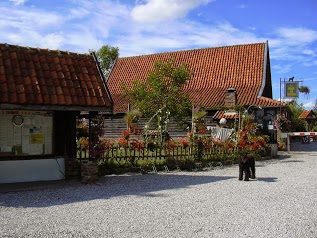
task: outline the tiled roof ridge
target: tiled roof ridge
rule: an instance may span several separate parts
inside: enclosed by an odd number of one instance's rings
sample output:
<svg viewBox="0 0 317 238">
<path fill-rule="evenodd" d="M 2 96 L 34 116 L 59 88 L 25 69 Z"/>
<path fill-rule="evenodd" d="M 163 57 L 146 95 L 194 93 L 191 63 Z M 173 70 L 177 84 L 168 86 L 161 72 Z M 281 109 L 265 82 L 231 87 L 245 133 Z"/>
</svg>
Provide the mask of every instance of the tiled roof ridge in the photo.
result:
<svg viewBox="0 0 317 238">
<path fill-rule="evenodd" d="M 50 55 L 50 54 L 67 57 L 74 57 L 79 58 L 77 57 L 82 57 L 86 58 L 92 54 L 88 53 L 79 53 L 67 51 L 59 50 L 60 49 L 54 50 L 41 48 L 37 47 L 38 48 L 34 47 L 25 46 L 15 45 L 4 43 L 0 43 L 0 48 L 10 49 L 19 50 L 23 50 L 31 52 L 43 54 L 43 55 L 46 54 Z"/>
<path fill-rule="evenodd" d="M 201 48 L 187 49 L 175 51 L 169 51 L 154 53 L 138 55 L 133 56 L 119 57 L 118 59 L 136 58 L 139 57 L 159 55 L 170 54 L 177 54 L 186 52 L 199 51 L 214 49 L 226 48 L 239 47 L 246 46 L 263 45 L 267 43 L 265 42 L 260 42 L 256 43 L 240 44 L 225 46 L 221 46 L 209 47 Z"/>
<path fill-rule="evenodd" d="M 286 106 L 286 103 L 285 102 L 270 98 L 262 96 L 260 96 L 259 99 L 262 100 L 269 102 L 271 102 L 279 104 L 283 106 Z"/>
</svg>

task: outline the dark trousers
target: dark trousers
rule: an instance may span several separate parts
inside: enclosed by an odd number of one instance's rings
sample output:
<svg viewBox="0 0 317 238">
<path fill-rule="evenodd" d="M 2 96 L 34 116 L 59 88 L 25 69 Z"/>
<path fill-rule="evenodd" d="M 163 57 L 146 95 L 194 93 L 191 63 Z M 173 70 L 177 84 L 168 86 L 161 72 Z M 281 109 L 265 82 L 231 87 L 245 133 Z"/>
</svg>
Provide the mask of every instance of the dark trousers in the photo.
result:
<svg viewBox="0 0 317 238">
<path fill-rule="evenodd" d="M 240 158 L 239 165 L 239 180 L 243 180 L 243 173 L 244 175 L 244 181 L 249 181 L 250 175 L 250 167 L 249 160 L 244 161 L 241 159 Z"/>
<path fill-rule="evenodd" d="M 251 171 L 251 178 L 254 179 L 255 179 L 255 161 L 254 157 L 250 157 L 248 160 L 249 160 L 249 164 Z"/>
</svg>

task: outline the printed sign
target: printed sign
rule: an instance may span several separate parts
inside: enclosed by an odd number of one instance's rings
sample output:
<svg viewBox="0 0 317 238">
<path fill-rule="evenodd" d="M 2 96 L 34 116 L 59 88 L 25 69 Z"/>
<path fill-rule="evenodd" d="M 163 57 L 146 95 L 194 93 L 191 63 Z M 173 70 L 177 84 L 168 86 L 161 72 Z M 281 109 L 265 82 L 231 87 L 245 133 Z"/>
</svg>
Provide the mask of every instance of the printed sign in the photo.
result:
<svg viewBox="0 0 317 238">
<path fill-rule="evenodd" d="M 297 98 L 299 97 L 298 82 L 285 82 L 285 98 Z"/>
<path fill-rule="evenodd" d="M 34 133 L 30 134 L 30 144 L 44 144 L 44 134 L 42 133 Z"/>
</svg>

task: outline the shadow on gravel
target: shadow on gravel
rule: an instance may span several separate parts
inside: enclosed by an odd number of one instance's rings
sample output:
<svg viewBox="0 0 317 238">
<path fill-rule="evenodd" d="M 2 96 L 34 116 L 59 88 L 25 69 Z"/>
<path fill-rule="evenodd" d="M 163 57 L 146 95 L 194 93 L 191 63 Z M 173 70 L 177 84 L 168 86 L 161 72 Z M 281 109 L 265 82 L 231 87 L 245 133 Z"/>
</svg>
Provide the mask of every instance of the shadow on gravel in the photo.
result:
<svg viewBox="0 0 317 238">
<path fill-rule="evenodd" d="M 290 147 L 291 153 L 292 151 L 297 152 L 317 152 L 317 142 L 315 141 L 314 141 L 310 143 L 303 143 L 295 141 L 291 141 Z"/>
<path fill-rule="evenodd" d="M 287 155 L 286 154 L 282 155 L 279 155 L 277 159 L 278 160 L 283 160 L 291 158 L 291 155 Z"/>
<path fill-rule="evenodd" d="M 292 158 L 291 157 L 291 155 L 279 155 L 278 158 L 274 159 L 258 160 L 256 162 L 255 166 L 258 167 L 264 167 L 270 164 L 278 163 L 283 162 L 288 162 L 288 159 Z"/>
<path fill-rule="evenodd" d="M 257 181 L 270 182 L 278 182 L 276 180 L 279 178 L 273 177 L 268 177 L 266 178 L 257 178 Z"/>
<path fill-rule="evenodd" d="M 115 176 L 106 176 L 101 178 L 98 184 L 88 185 L 79 184 L 71 186 L 66 185 L 62 187 L 20 192 L 8 193 L 4 193 L 0 194 L 0 206 L 11 207 L 47 207 L 74 203 L 100 199 L 110 199 L 114 197 L 125 196 L 147 196 L 150 200 L 152 197 L 169 196 L 168 193 L 164 194 L 164 190 L 183 189 L 191 189 L 192 186 L 216 182 L 236 178 L 232 176 L 208 176 L 172 174 L 151 174 L 147 175 L 137 175 Z"/>
<path fill-rule="evenodd" d="M 305 161 L 299 160 L 289 160 L 285 161 L 281 161 L 281 163 L 302 163 Z"/>
</svg>

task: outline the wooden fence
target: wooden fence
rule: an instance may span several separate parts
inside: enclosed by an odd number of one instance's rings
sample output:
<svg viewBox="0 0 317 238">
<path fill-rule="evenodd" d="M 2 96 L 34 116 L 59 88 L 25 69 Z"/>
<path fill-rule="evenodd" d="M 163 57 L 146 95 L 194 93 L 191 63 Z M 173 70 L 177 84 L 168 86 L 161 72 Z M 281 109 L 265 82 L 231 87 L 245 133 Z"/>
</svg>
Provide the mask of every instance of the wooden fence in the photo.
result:
<svg viewBox="0 0 317 238">
<path fill-rule="evenodd" d="M 196 146 L 191 146 L 185 147 L 178 145 L 171 148 L 165 146 L 149 148 L 132 148 L 131 146 L 125 147 L 121 147 L 118 145 L 114 145 L 109 148 L 106 151 L 98 160 L 102 162 L 108 162 L 112 160 L 118 162 L 123 161 L 130 162 L 132 165 L 135 161 L 142 160 L 147 160 L 156 161 L 169 159 L 180 160 L 208 161 L 225 161 L 232 160 L 232 161 L 238 157 L 238 151 L 234 149 L 228 149 L 221 147 L 217 147 L 203 148 Z M 82 160 L 89 159 L 89 151 L 78 148 L 77 158 Z"/>
</svg>

